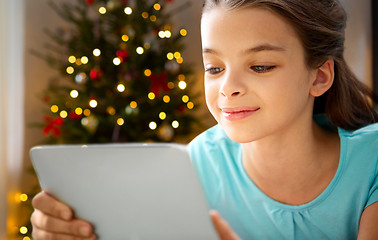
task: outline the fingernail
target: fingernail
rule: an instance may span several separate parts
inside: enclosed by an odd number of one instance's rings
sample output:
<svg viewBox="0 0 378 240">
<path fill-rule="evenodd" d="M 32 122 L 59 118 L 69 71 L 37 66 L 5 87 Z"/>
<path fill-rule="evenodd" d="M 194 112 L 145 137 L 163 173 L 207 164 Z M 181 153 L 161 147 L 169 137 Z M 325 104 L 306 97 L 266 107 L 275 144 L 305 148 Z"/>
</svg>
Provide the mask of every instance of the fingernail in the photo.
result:
<svg viewBox="0 0 378 240">
<path fill-rule="evenodd" d="M 86 226 L 81 226 L 83 227 L 80 227 L 79 231 L 82 236 L 87 237 L 91 234 L 91 230 L 90 228 Z"/>
<path fill-rule="evenodd" d="M 71 217 L 69 212 L 67 211 L 62 211 L 61 214 L 62 219 L 66 220 L 70 220 L 70 216 Z"/>
</svg>

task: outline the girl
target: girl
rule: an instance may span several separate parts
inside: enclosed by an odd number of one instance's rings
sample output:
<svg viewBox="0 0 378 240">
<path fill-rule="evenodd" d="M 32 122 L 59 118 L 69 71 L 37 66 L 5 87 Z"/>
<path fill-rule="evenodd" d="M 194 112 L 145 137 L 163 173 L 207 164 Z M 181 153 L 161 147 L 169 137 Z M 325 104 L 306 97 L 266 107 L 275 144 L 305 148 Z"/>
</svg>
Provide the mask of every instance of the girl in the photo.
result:
<svg viewBox="0 0 378 240">
<path fill-rule="evenodd" d="M 206 0 L 204 7 L 201 25 L 203 56 L 205 71 L 205 91 L 208 108 L 219 124 L 203 133 L 190 143 L 189 149 L 210 206 L 213 223 L 221 239 L 378 239 L 376 224 L 378 220 L 378 132 L 377 115 L 371 104 L 373 100 L 367 89 L 356 79 L 347 66 L 343 58 L 345 18 L 345 12 L 336 0 Z M 35 210 L 32 217 L 34 239 L 95 239 L 90 224 L 73 218 L 71 209 L 43 192 L 33 199 Z"/>
</svg>

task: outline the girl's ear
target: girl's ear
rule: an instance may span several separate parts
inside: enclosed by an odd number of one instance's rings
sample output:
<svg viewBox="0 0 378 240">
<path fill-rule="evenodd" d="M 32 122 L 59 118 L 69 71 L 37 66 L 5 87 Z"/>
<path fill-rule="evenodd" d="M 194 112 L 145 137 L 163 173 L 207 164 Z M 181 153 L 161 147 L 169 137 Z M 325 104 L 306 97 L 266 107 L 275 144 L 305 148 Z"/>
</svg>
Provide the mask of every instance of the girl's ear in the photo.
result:
<svg viewBox="0 0 378 240">
<path fill-rule="evenodd" d="M 332 86 L 334 79 L 334 60 L 332 59 L 328 59 L 322 66 L 317 69 L 316 70 L 316 77 L 314 80 L 310 89 L 310 94 L 315 97 L 321 96 L 323 94 Z"/>
</svg>

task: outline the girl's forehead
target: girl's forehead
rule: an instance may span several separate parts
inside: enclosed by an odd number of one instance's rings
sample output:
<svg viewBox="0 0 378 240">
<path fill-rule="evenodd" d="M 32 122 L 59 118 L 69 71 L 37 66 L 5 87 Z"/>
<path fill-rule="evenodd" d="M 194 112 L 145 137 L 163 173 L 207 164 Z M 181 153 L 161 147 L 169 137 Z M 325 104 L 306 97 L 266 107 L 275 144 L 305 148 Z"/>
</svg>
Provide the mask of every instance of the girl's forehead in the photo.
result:
<svg viewBox="0 0 378 240">
<path fill-rule="evenodd" d="M 299 39 L 293 27 L 282 17 L 271 10 L 263 8 L 245 8 L 230 10 L 225 9 L 222 7 L 216 7 L 203 13 L 201 24 L 202 43 L 213 45 L 218 43 L 227 41 L 232 42 L 237 45 L 243 45 L 243 43 L 260 41 L 265 42 L 277 43 L 279 45 L 286 45 L 293 41 L 298 44 Z"/>
</svg>

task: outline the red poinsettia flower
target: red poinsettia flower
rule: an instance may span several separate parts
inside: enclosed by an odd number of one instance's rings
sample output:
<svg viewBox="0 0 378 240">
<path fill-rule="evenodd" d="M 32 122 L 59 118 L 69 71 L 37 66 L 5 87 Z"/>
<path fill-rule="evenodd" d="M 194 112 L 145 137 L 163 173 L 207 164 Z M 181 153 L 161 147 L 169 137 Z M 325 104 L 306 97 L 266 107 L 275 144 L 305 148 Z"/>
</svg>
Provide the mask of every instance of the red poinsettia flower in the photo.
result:
<svg viewBox="0 0 378 240">
<path fill-rule="evenodd" d="M 90 77 L 95 81 L 99 81 L 100 77 L 103 75 L 103 71 L 101 69 L 97 69 L 95 68 L 91 70 L 90 73 Z"/>
<path fill-rule="evenodd" d="M 47 134 L 52 133 L 55 137 L 59 137 L 61 133 L 60 127 L 64 122 L 64 120 L 63 119 L 59 117 L 54 119 L 49 116 L 45 116 L 44 119 L 47 124 L 43 129 L 43 134 L 45 135 L 49 135 Z"/>
<path fill-rule="evenodd" d="M 152 83 L 150 90 L 150 92 L 152 92 L 157 96 L 159 96 L 161 90 L 163 90 L 166 92 L 168 92 L 170 90 L 167 83 L 166 84 L 166 80 L 168 76 L 167 72 L 164 72 L 159 75 L 157 75 L 153 73 L 148 77 L 149 81 L 153 82 Z"/>
</svg>

